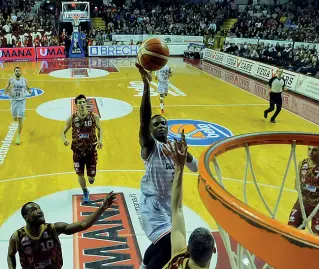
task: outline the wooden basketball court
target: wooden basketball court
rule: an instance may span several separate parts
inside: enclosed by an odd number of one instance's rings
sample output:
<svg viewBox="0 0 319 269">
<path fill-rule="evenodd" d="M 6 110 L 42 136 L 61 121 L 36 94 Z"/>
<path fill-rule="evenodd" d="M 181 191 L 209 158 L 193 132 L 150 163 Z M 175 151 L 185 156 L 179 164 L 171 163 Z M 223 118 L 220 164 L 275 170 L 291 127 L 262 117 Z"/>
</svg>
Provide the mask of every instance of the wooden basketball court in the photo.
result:
<svg viewBox="0 0 319 269">
<path fill-rule="evenodd" d="M 138 141 L 139 121 L 139 107 L 141 102 L 142 84 L 139 74 L 134 65 L 135 59 L 96 59 L 44 62 L 2 63 L 0 79 L 2 89 L 6 86 L 7 80 L 12 75 L 14 66 L 21 67 L 30 87 L 34 88 L 32 97 L 27 99 L 27 113 L 20 146 L 15 146 L 13 136 L 17 131 L 12 123 L 9 102 L 0 94 L 0 158 L 0 202 L 1 206 L 0 217 L 0 263 L 5 269 L 8 242 L 10 235 L 25 223 L 19 212 L 22 205 L 29 201 L 37 201 L 43 208 L 47 222 L 64 221 L 74 221 L 75 215 L 64 216 L 63 206 L 72 208 L 71 196 L 77 194 L 81 194 L 76 175 L 73 171 L 72 154 L 70 147 L 65 147 L 60 137 L 66 119 L 74 109 L 72 99 L 82 92 L 89 98 L 90 108 L 100 115 L 105 147 L 99 151 L 98 170 L 96 181 L 93 186 L 87 186 L 92 193 L 105 193 L 110 191 L 137 190 L 136 196 L 139 200 L 138 190 L 144 169 Z M 275 125 L 262 117 L 268 102 L 233 85 L 184 63 L 182 59 L 174 58 L 169 61 L 173 71 L 169 96 L 165 101 L 165 117 L 172 122 L 171 126 L 172 136 L 184 127 L 186 131 L 192 154 L 199 158 L 206 145 L 227 136 L 253 132 L 280 131 L 319 132 L 318 126 L 286 110 L 281 112 Z M 255 172 L 263 194 L 271 207 L 275 205 L 290 151 L 288 146 L 258 146 L 251 149 Z M 227 189 L 239 199 L 243 199 L 243 180 L 246 157 L 243 148 L 221 155 L 219 161 Z M 213 219 L 202 204 L 197 189 L 197 175 L 185 169 L 184 201 L 188 216 L 195 216 L 214 230 L 217 229 Z M 297 196 L 294 190 L 294 171 L 290 169 L 287 181 L 277 216 L 280 221 L 287 222 L 288 216 Z M 263 212 L 267 212 L 259 197 L 253 184 L 248 184 L 247 195 L 249 204 Z M 142 231 L 135 228 L 135 235 L 139 237 L 140 255 L 143 255 L 148 242 Z M 84 268 L 65 254 L 65 268 Z M 153 113 L 160 113 L 159 100 L 154 91 L 152 98 Z M 72 238 L 66 236 L 61 239 L 64 249 L 73 245 Z M 200 224 L 192 218 L 187 218 L 188 231 Z M 305 158 L 307 153 L 306 147 L 298 148 L 298 159 Z M 141 262 L 138 254 L 134 264 Z M 152 87 L 156 90 L 156 81 Z"/>
</svg>

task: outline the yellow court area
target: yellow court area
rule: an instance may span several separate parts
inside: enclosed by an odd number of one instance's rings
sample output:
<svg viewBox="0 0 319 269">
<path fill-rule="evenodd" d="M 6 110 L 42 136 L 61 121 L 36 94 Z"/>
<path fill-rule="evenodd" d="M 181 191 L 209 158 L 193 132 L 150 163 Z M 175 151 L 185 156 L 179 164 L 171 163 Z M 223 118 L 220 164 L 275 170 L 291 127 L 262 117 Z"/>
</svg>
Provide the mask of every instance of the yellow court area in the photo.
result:
<svg viewBox="0 0 319 269">
<path fill-rule="evenodd" d="M 144 165 L 140 157 L 140 149 L 138 141 L 139 123 L 139 107 L 141 102 L 142 84 L 139 74 L 134 65 L 135 59 L 91 59 L 71 61 L 3 63 L 0 76 L 1 89 L 6 86 L 7 79 L 13 75 L 13 67 L 21 66 L 23 76 L 27 78 L 29 87 L 34 88 L 33 97 L 27 99 L 27 110 L 25 123 L 19 146 L 15 145 L 12 136 L 16 131 L 12 124 L 9 101 L 2 95 L 0 101 L 0 153 L 4 162 L 0 165 L 0 253 L 0 266 L 5 269 L 8 240 L 11 234 L 24 223 L 19 211 L 22 205 L 29 201 L 36 201 L 42 206 L 48 222 L 61 221 L 74 221 L 74 215 L 64 216 L 65 208 L 72 209 L 72 195 L 81 193 L 73 167 L 71 149 L 63 145 L 60 135 L 67 118 L 73 111 L 72 98 L 82 93 L 90 97 L 89 104 L 94 111 L 100 113 L 104 147 L 99 153 L 97 178 L 93 186 L 87 186 L 92 193 L 104 193 L 111 190 L 136 192 L 137 200 L 140 180 L 143 175 Z M 172 120 L 171 129 L 174 134 L 184 127 L 188 136 L 189 150 L 198 159 L 205 148 L 205 143 L 211 143 L 227 136 L 254 132 L 279 131 L 319 132 L 318 126 L 285 110 L 279 114 L 276 125 L 263 118 L 263 112 L 268 105 L 266 101 L 191 66 L 176 58 L 171 59 L 169 63 L 173 70 L 170 91 L 165 102 L 165 118 Z M 264 197 L 272 208 L 276 203 L 279 189 L 287 163 L 290 147 L 284 146 L 258 146 L 251 149 L 252 158 L 257 179 Z M 213 231 L 217 229 L 213 219 L 207 211 L 202 203 L 197 190 L 197 175 L 185 169 L 184 201 L 187 211 L 188 230 L 203 223 L 207 224 Z M 227 189 L 239 199 L 243 199 L 243 179 L 246 159 L 244 149 L 237 149 L 219 157 L 219 161 Z M 280 221 L 287 222 L 288 216 L 297 196 L 294 190 L 294 171 L 290 169 L 277 216 Z M 133 224 L 137 219 L 133 214 L 130 201 L 126 201 L 142 256 L 149 243 L 141 230 Z M 248 183 L 247 196 L 249 204 L 261 211 L 267 213 L 253 185 Z M 153 114 L 160 113 L 159 100 L 156 94 L 156 82 L 154 80 L 152 98 Z M 72 268 L 75 258 L 64 255 L 66 269 Z M 66 236 L 62 241 L 63 247 L 68 246 L 74 248 L 73 240 Z M 300 147 L 297 153 L 298 159 L 306 157 L 306 147 Z M 80 262 L 87 258 L 81 257 Z"/>
</svg>

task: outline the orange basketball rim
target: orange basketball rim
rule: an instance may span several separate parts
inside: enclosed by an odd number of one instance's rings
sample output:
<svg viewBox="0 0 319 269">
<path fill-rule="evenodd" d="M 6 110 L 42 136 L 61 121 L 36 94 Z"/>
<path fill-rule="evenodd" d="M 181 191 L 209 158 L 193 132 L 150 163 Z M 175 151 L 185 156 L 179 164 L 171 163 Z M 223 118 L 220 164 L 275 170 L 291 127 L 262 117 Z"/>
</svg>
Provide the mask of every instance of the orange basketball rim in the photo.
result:
<svg viewBox="0 0 319 269">
<path fill-rule="evenodd" d="M 266 144 L 285 144 L 310 145 L 319 146 L 319 135 L 308 133 L 299 133 L 283 132 L 275 133 L 269 132 L 267 133 L 259 133 L 236 136 L 225 139 L 212 145 L 202 154 L 199 164 L 199 174 L 198 187 L 200 195 L 207 209 L 221 227 L 234 239 L 238 242 L 246 249 L 277 269 L 301 269 L 299 268 L 312 269 L 319 268 L 319 237 L 314 236 L 284 224 L 261 213 L 240 201 L 224 189 L 218 182 L 210 170 L 209 165 L 214 157 L 233 149 L 241 147 Z"/>
</svg>

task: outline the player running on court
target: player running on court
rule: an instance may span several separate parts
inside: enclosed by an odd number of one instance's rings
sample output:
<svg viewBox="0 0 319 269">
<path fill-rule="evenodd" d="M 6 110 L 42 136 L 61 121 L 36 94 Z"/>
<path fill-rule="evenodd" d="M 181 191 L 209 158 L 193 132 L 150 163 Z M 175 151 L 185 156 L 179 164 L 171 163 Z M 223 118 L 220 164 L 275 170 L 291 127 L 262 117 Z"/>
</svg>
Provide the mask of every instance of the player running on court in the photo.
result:
<svg viewBox="0 0 319 269">
<path fill-rule="evenodd" d="M 39 205 L 33 202 L 26 203 L 21 209 L 21 213 L 26 222 L 26 226 L 22 227 L 13 234 L 10 239 L 8 251 L 7 261 L 9 269 L 17 269 L 17 264 L 15 255 L 18 251 L 22 269 L 60 269 L 63 265 L 62 251 L 59 239 L 59 234 L 71 235 L 88 229 L 95 223 L 104 212 L 108 208 L 112 205 L 116 195 L 111 192 L 107 195 L 99 208 L 94 212 L 81 221 L 70 224 L 64 222 L 50 223 L 46 223 L 45 220 L 44 215 Z"/>
<path fill-rule="evenodd" d="M 308 218 L 319 202 L 319 147 L 308 146 L 308 158 L 306 158 L 299 163 L 299 173 L 301 194 L 305 210 L 306 216 Z M 303 223 L 303 219 L 302 215 L 301 206 L 298 198 L 290 214 L 289 220 L 288 224 L 297 228 Z M 319 236 L 319 212 L 317 212 L 312 219 L 312 223 L 311 228 L 312 232 Z"/>
<path fill-rule="evenodd" d="M 15 67 L 14 70 L 15 77 L 10 78 L 7 86 L 4 91 L 6 95 L 8 95 L 10 99 L 11 111 L 14 121 L 18 123 L 18 134 L 15 142 L 18 146 L 20 143 L 20 136 L 22 131 L 23 123 L 25 115 L 26 107 L 26 98 L 28 94 L 31 94 L 31 91 L 27 84 L 27 80 L 21 76 L 21 67 Z"/>
<path fill-rule="evenodd" d="M 170 239 L 171 223 L 171 192 L 175 169 L 173 160 L 165 156 L 163 152 L 163 146 L 167 141 L 168 128 L 166 119 L 159 115 L 152 116 L 151 102 L 150 97 L 150 89 L 151 75 L 144 70 L 139 64 L 136 64 L 141 74 L 142 79 L 144 83 L 144 88 L 140 110 L 140 130 L 139 137 L 141 149 L 141 155 L 144 161 L 146 169 L 145 174 L 141 181 L 141 192 L 140 205 L 143 228 L 147 237 L 152 243 L 146 251 L 141 268 L 154 269 L 162 269 L 165 264 L 170 260 L 171 254 L 171 243 Z M 187 162 L 186 164 L 191 171 L 197 172 L 198 168 L 197 161 L 190 153 L 187 153 Z M 185 135 L 181 135 L 184 141 Z"/>
<path fill-rule="evenodd" d="M 160 103 L 161 113 L 164 114 L 164 98 L 167 96 L 168 92 L 169 83 L 169 79 L 172 75 L 172 73 L 171 68 L 167 65 L 165 65 L 162 69 L 158 70 L 155 74 L 155 79 L 158 80 L 158 85 L 157 92 L 159 93 L 160 97 Z"/>
<path fill-rule="evenodd" d="M 183 194 L 183 175 L 184 167 L 187 156 L 187 147 L 186 143 L 175 141 L 174 146 L 168 141 L 168 146 L 164 145 L 164 152 L 166 156 L 168 156 L 174 160 L 175 168 L 175 174 L 172 189 L 171 203 L 172 215 L 171 245 L 172 247 L 172 258 L 164 267 L 164 269 L 204 269 L 209 268 L 213 253 L 216 253 L 215 245 L 215 241 L 210 231 L 201 227 L 194 230 L 190 236 L 187 246 L 186 241 L 186 231 L 182 200 Z"/>
<path fill-rule="evenodd" d="M 65 146 L 67 146 L 71 143 L 67 140 L 66 135 L 70 128 L 72 127 L 72 143 L 71 148 L 73 151 L 73 156 L 74 168 L 78 176 L 78 180 L 83 192 L 83 202 L 89 202 L 89 192 L 87 188 L 84 173 L 85 165 L 87 172 L 88 180 L 90 184 L 93 184 L 95 179 L 96 173 L 97 158 L 98 156 L 96 148 L 100 150 L 103 146 L 102 139 L 102 130 L 100 124 L 100 120 L 99 116 L 87 110 L 87 104 L 85 95 L 80 95 L 75 98 L 75 103 L 77 111 L 67 119 L 66 124 L 61 136 Z M 96 128 L 98 132 L 98 139 L 96 135 Z"/>
</svg>

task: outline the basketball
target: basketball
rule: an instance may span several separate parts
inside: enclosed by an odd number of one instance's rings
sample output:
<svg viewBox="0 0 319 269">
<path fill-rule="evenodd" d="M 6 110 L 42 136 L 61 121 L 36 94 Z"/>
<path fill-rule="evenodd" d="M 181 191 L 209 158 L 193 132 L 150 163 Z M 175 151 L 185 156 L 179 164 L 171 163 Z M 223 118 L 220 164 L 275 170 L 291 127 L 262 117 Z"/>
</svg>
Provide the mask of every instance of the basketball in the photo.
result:
<svg viewBox="0 0 319 269">
<path fill-rule="evenodd" d="M 169 49 L 167 45 L 159 39 L 157 38 L 151 38 L 142 43 L 139 49 L 138 56 L 138 61 L 142 66 L 145 69 L 149 71 L 155 71 L 159 70 L 166 65 L 167 62 L 169 58 Z"/>
</svg>

